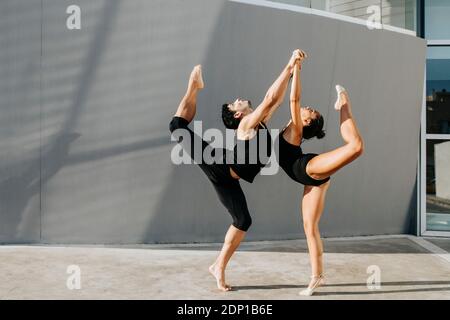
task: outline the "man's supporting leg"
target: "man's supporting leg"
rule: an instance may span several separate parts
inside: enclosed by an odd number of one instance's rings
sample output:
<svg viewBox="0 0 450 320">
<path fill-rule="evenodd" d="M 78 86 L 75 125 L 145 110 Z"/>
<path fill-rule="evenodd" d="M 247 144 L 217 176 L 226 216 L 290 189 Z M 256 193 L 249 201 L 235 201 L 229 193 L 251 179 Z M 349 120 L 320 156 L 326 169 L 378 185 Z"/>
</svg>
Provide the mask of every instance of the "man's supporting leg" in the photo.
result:
<svg viewBox="0 0 450 320">
<path fill-rule="evenodd" d="M 252 223 L 252 219 L 248 210 L 246 199 L 241 187 L 238 181 L 232 181 L 234 182 L 223 185 L 214 184 L 215 188 L 221 202 L 227 208 L 233 219 L 233 223 L 229 228 L 226 234 L 222 249 L 214 264 L 210 266 L 209 270 L 217 280 L 217 285 L 220 290 L 225 291 L 231 290 L 230 286 L 227 285 L 225 281 L 225 270 L 230 259 L 244 238 Z"/>
<path fill-rule="evenodd" d="M 245 236 L 246 232 L 238 229 L 231 224 L 226 234 L 223 246 L 219 255 L 217 259 L 214 264 L 209 267 L 210 272 L 216 279 L 218 288 L 223 291 L 228 291 L 232 289 L 225 281 L 225 270 L 228 263 L 230 259 L 238 247 Z"/>
</svg>

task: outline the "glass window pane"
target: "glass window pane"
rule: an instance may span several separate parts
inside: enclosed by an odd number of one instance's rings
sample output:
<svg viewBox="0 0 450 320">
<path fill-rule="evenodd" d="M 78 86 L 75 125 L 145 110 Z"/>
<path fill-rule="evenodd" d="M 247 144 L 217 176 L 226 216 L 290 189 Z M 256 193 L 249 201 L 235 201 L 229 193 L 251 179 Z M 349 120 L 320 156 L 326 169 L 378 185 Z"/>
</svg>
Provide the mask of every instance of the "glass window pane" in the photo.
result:
<svg viewBox="0 0 450 320">
<path fill-rule="evenodd" d="M 427 222 L 427 230 L 436 231 L 450 231 L 450 140 L 427 140 L 426 163 L 426 200 Z"/>
<path fill-rule="evenodd" d="M 360 19 L 367 20 L 373 13 L 367 13 L 367 10 L 370 6 L 375 5 L 379 7 L 381 3 L 381 0 L 354 0 L 350 1 L 328 0 L 329 1 L 312 0 L 311 4 L 314 9 L 326 10 L 335 13 Z"/>
<path fill-rule="evenodd" d="M 312 8 L 329 11 L 331 12 L 366 20 L 373 14 L 373 10 L 368 13 L 368 8 L 371 6 L 377 6 L 381 8 L 382 23 L 388 25 L 415 31 L 416 19 L 416 0 L 352 0 L 348 1 L 336 0 L 312 0 L 311 3 Z"/>
<path fill-rule="evenodd" d="M 416 0 L 382 0 L 382 20 L 383 24 L 385 24 L 401 28 L 416 31 Z"/>
<path fill-rule="evenodd" d="M 425 35 L 427 39 L 437 40 L 441 40 L 450 39 L 450 1 L 446 0 L 425 0 Z"/>
<path fill-rule="evenodd" d="M 381 10 L 381 23 L 394 26 L 401 28 L 415 31 L 416 19 L 416 0 L 271 0 L 278 2 L 297 5 L 330 12 L 359 19 L 366 20 L 373 15 L 373 11 L 368 12 L 369 6 L 378 6 Z"/>
<path fill-rule="evenodd" d="M 426 104 L 427 108 L 426 116 L 427 120 L 427 133 L 434 134 L 450 134 L 450 47 L 428 47 L 427 70 L 427 86 L 426 90 L 427 100 Z"/>
</svg>

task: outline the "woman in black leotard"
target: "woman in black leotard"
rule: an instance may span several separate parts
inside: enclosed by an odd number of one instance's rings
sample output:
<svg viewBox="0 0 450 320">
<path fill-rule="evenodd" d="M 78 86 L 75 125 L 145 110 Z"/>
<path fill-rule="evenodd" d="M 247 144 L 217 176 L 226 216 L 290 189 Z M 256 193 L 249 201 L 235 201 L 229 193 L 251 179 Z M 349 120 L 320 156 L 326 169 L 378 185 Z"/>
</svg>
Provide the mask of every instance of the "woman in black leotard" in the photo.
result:
<svg viewBox="0 0 450 320">
<path fill-rule="evenodd" d="M 309 139 L 315 137 L 322 139 L 325 135 L 323 128 L 324 120 L 320 113 L 309 107 L 300 107 L 300 93 L 301 89 L 300 72 L 302 59 L 294 69 L 290 99 L 291 120 L 280 134 L 279 139 L 279 163 L 283 170 L 295 181 L 305 185 L 302 200 L 302 211 L 304 227 L 309 251 L 312 270 L 311 281 L 307 289 L 300 292 L 301 295 L 312 295 L 315 289 L 323 283 L 323 265 L 322 261 L 323 249 L 319 231 L 319 221 L 324 207 L 326 192 L 330 184 L 330 176 L 343 167 L 358 158 L 363 152 L 363 141 L 351 112 L 351 104 L 346 90 L 341 86 L 336 86 L 338 97 L 334 108 L 340 111 L 340 131 L 345 144 L 337 149 L 319 155 L 315 154 L 304 154 L 300 146 L 302 139 Z"/>
<path fill-rule="evenodd" d="M 231 163 L 227 162 L 228 156 L 220 163 L 210 163 L 200 162 L 199 166 L 211 182 L 217 194 L 220 201 L 232 216 L 233 222 L 227 232 L 222 249 L 216 260 L 209 268 L 210 273 L 215 277 L 218 288 L 223 291 L 230 291 L 230 287 L 225 281 L 225 269 L 231 257 L 243 239 L 252 222 L 244 195 L 239 182 L 239 178 L 251 183 L 265 165 L 270 156 L 271 138 L 265 125 L 282 102 L 288 86 L 290 77 L 293 71 L 295 63 L 301 58 L 301 50 L 295 50 L 288 63 L 283 69 L 281 73 L 269 89 L 260 105 L 253 110 L 249 101 L 238 99 L 232 103 L 222 105 L 222 118 L 226 128 L 236 130 L 238 142 L 235 146 Z M 170 123 L 170 130 L 173 136 L 191 158 L 194 158 L 195 145 L 200 146 L 202 151 L 211 146 L 194 133 L 188 126 L 195 116 L 197 95 L 204 86 L 201 71 L 201 66 L 196 66 L 191 74 L 186 94 L 181 101 L 175 114 Z M 259 137 L 266 135 L 267 151 L 265 155 L 259 154 Z M 256 150 L 257 162 L 253 161 L 255 155 L 251 152 L 250 144 L 256 144 Z M 219 149 L 213 149 L 215 154 L 226 155 L 226 151 Z"/>
</svg>

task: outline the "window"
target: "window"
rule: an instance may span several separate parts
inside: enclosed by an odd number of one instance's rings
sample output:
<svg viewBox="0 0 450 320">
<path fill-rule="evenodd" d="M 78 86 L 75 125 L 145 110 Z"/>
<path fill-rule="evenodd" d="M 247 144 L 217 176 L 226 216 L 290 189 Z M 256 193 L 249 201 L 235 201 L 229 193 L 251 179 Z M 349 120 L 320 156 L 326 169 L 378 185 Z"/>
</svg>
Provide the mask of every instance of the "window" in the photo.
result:
<svg viewBox="0 0 450 320">
<path fill-rule="evenodd" d="M 431 134 L 450 134 L 450 47 L 442 47 L 429 47 L 428 50 L 427 69 L 426 102 L 427 117 L 426 128 L 426 133 Z"/>
<path fill-rule="evenodd" d="M 367 20 L 373 13 L 372 11 L 368 12 L 368 8 L 375 5 L 381 8 L 382 23 L 388 25 L 410 30 L 416 30 L 416 0 L 272 0 L 272 1 L 295 5 L 326 11 L 346 16 Z"/>
<path fill-rule="evenodd" d="M 450 1 L 446 0 L 425 0 L 425 35 L 426 39 L 430 40 L 445 39 L 450 39 Z"/>
<path fill-rule="evenodd" d="M 429 231 L 450 231 L 450 140 L 438 139 L 428 139 L 426 149 L 426 213 L 426 229 Z"/>
<path fill-rule="evenodd" d="M 450 232 L 450 18 L 450 0 L 422 0 L 421 4 L 424 11 L 424 33 L 428 42 L 426 84 L 426 95 L 424 121 L 422 125 L 421 160 L 422 174 L 421 178 L 422 184 L 422 203 L 421 208 L 422 234 L 426 235 L 449 236 Z"/>
</svg>

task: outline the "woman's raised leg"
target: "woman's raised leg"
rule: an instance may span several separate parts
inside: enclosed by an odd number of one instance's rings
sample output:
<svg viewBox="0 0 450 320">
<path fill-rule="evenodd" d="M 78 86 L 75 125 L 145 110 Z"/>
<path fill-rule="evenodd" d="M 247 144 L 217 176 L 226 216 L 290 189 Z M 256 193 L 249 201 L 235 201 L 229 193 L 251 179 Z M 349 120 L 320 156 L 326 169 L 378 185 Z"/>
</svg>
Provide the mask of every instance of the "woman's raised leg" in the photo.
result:
<svg viewBox="0 0 450 320">
<path fill-rule="evenodd" d="M 346 165 L 358 158 L 363 153 L 364 145 L 362 138 L 357 127 L 351 111 L 351 104 L 347 93 L 344 88 L 337 86 L 338 94 L 338 99 L 335 106 L 336 109 L 340 110 L 340 129 L 345 145 L 332 151 L 321 154 L 315 157 L 309 161 L 306 170 L 308 175 L 317 180 L 322 180 L 327 178 Z"/>
</svg>

